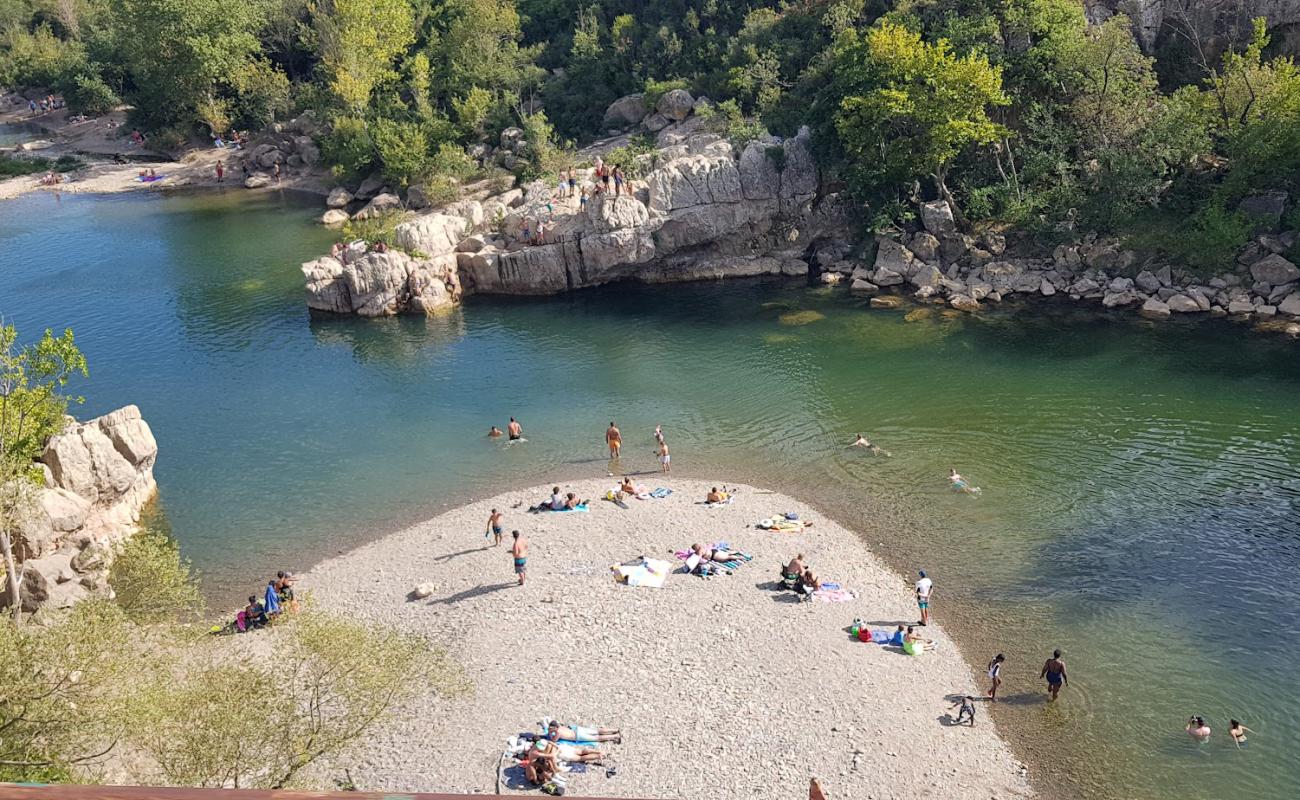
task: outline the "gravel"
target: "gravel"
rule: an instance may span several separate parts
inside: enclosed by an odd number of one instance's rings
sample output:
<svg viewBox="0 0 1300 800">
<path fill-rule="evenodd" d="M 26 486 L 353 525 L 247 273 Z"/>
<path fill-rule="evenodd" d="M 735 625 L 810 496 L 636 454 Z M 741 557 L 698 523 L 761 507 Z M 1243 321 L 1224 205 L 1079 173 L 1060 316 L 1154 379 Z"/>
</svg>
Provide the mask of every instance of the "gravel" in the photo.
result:
<svg viewBox="0 0 1300 800">
<path fill-rule="evenodd" d="M 729 506 L 700 506 L 709 484 L 654 476 L 642 482 L 675 490 L 667 500 L 628 500 L 629 510 L 598 499 L 615 479 L 579 481 L 562 488 L 593 499 L 590 513 L 528 514 L 525 508 L 549 494 L 549 486 L 512 492 L 448 512 L 316 566 L 300 583 L 324 608 L 427 637 L 449 649 L 475 684 L 472 694 L 450 699 L 425 694 L 380 725 L 365 743 L 325 768 L 331 775 L 349 768 L 360 789 L 379 791 L 492 792 L 504 741 L 544 717 L 623 729 L 623 744 L 603 746 L 619 769 L 613 778 L 598 767 L 570 777 L 570 794 L 601 797 L 794 798 L 806 796 L 808 778 L 817 776 L 830 798 L 1008 798 L 1033 796 L 1023 769 L 999 737 L 981 702 L 977 727 L 947 725 L 952 695 L 982 696 L 954 643 L 934 624 L 923 630 L 940 648 L 919 658 L 850 638 L 846 629 L 856 617 L 883 628 L 917 620 L 911 587 L 883 565 L 854 534 L 790 497 L 743 485 Z M 670 551 L 722 539 L 756 558 L 734 574 L 704 579 L 675 572 L 662 589 L 628 587 L 613 582 L 609 565 L 642 555 L 674 561 Z M 794 602 L 791 594 L 769 589 L 779 566 L 799 551 L 824 580 L 837 580 L 858 595 L 848 603 Z M 517 588 L 508 551 L 512 528 L 530 538 L 529 581 Z M 757 530 L 755 521 L 788 510 L 816 525 L 795 534 Z M 504 543 L 494 548 L 482 534 L 491 507 L 506 511 Z M 503 790 L 532 791 L 508 768 Z M 435 591 L 425 600 L 408 599 L 413 588 L 428 582 Z M 937 619 L 943 618 L 942 576 L 935 576 Z"/>
</svg>

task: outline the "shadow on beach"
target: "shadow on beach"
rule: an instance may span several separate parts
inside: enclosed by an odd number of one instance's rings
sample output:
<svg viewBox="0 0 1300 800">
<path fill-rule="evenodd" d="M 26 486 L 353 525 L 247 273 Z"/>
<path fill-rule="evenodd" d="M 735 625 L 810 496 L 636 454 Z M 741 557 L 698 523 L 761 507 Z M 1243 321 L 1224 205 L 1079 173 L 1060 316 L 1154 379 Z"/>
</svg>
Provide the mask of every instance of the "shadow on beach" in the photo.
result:
<svg viewBox="0 0 1300 800">
<path fill-rule="evenodd" d="M 428 605 L 441 604 L 451 605 L 466 600 L 485 595 L 490 593 L 517 586 L 517 582 L 512 581 L 489 585 L 480 585 L 437 600 L 430 600 Z"/>
</svg>

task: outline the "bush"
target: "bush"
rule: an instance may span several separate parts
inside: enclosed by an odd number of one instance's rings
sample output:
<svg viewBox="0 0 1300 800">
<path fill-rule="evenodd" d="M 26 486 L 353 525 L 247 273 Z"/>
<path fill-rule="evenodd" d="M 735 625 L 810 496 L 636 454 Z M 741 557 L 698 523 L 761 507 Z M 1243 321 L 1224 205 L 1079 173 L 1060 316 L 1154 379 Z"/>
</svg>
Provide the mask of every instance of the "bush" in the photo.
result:
<svg viewBox="0 0 1300 800">
<path fill-rule="evenodd" d="M 333 119 L 330 131 L 321 141 L 321 151 L 325 162 L 331 165 L 337 177 L 348 178 L 356 178 L 367 174 L 375 163 L 376 151 L 365 120 L 356 117 L 340 116 Z"/>
<path fill-rule="evenodd" d="M 522 181 L 530 181 L 546 175 L 556 173 L 562 166 L 566 159 L 565 154 L 555 142 L 554 130 L 544 112 L 538 112 L 524 117 L 521 125 L 527 145 L 525 156 L 520 162 L 517 172 Z"/>
<path fill-rule="evenodd" d="M 107 113 L 120 103 L 120 99 L 98 74 L 79 74 L 67 85 L 61 89 L 69 110 L 89 116 L 99 116 Z"/>
<path fill-rule="evenodd" d="M 465 180 L 474 174 L 477 169 L 477 164 L 460 146 L 447 142 L 440 144 L 431 161 L 432 171 L 439 175 L 460 180 Z"/>
<path fill-rule="evenodd" d="M 63 173 L 70 172 L 83 166 L 83 162 L 72 156 L 67 155 L 61 156 L 55 161 L 45 158 L 18 158 L 6 155 L 0 155 L 0 177 L 12 177 L 38 173 L 52 170 Z"/>
<path fill-rule="evenodd" d="M 705 121 L 706 128 L 729 139 L 737 150 L 742 150 L 750 142 L 767 135 L 767 129 L 758 118 L 747 119 L 734 99 L 725 101 L 714 106 L 705 106 L 696 113 Z"/>
<path fill-rule="evenodd" d="M 344 223 L 341 230 L 344 240 L 349 241 L 359 239 L 371 244 L 382 242 L 390 246 L 393 242 L 393 237 L 396 226 L 405 219 L 405 213 L 398 211 L 391 211 L 365 219 L 350 219 Z"/>
<path fill-rule="evenodd" d="M 232 83 L 237 94 L 237 101 L 234 106 L 234 115 L 240 128 L 260 129 L 275 121 L 279 115 L 286 113 L 290 107 L 290 87 L 288 79 L 283 72 L 277 69 L 267 59 L 255 58 L 248 61 L 232 75 Z"/>
<path fill-rule="evenodd" d="M 189 137 L 187 133 L 176 127 L 168 127 L 160 130 L 153 134 L 147 141 L 147 147 L 151 150 L 168 154 L 178 154 L 186 147 L 189 141 Z"/>
<path fill-rule="evenodd" d="M 432 166 L 428 136 L 425 127 L 417 123 L 378 119 L 371 125 L 371 135 L 384 175 L 404 187 L 419 181 L 430 173 Z"/>
<path fill-rule="evenodd" d="M 115 594 L 115 601 L 130 618 L 138 622 L 169 621 L 183 616 L 196 617 L 202 612 L 203 602 L 198 583 L 198 578 L 189 561 L 181 557 L 179 545 L 170 535 L 157 508 L 152 506 L 142 521 L 142 531 L 122 544 L 111 566 L 109 580 Z"/>
</svg>

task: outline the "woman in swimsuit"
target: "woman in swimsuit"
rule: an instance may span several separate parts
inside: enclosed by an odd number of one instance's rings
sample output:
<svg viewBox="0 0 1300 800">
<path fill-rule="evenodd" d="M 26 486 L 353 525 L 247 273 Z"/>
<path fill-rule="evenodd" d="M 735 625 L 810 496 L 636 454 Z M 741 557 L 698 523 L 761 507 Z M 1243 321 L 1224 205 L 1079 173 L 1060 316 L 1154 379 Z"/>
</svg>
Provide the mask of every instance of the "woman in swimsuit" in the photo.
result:
<svg viewBox="0 0 1300 800">
<path fill-rule="evenodd" d="M 1053 656 L 1046 661 L 1040 673 L 1040 678 L 1046 677 L 1051 700 L 1055 701 L 1062 686 L 1068 684 L 1068 677 L 1065 664 L 1061 658 L 1061 651 L 1058 649 L 1053 651 Z"/>
<path fill-rule="evenodd" d="M 1230 734 L 1239 749 L 1243 747 L 1247 746 L 1246 732 L 1254 733 L 1252 730 L 1244 726 L 1235 718 L 1230 721 Z"/>
</svg>

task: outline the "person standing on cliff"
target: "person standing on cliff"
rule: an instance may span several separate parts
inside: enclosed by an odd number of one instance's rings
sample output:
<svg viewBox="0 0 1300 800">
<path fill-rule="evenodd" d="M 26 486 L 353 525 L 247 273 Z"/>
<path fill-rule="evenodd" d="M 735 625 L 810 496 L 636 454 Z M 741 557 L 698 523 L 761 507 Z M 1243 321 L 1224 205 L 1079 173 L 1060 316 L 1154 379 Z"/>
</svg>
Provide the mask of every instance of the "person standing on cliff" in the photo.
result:
<svg viewBox="0 0 1300 800">
<path fill-rule="evenodd" d="M 916 583 L 915 591 L 921 616 L 920 625 L 927 626 L 929 617 L 929 604 L 933 591 L 932 584 L 932 580 L 928 578 L 924 570 L 919 570 L 920 579 Z"/>
<path fill-rule="evenodd" d="M 511 550 L 515 572 L 518 577 L 518 585 L 523 586 L 526 579 L 526 567 L 528 552 L 528 542 L 526 538 L 522 536 L 518 530 L 512 531 L 513 543 Z"/>
<path fill-rule="evenodd" d="M 605 435 L 605 440 L 609 450 L 609 456 L 611 460 L 617 460 L 621 453 L 621 433 L 613 421 L 611 421 Z"/>
<path fill-rule="evenodd" d="M 503 514 L 493 507 L 487 524 L 488 530 L 485 531 L 485 539 L 489 535 L 494 536 L 494 542 L 493 546 L 499 546 L 501 543 L 503 530 L 501 525 Z"/>
<path fill-rule="evenodd" d="M 516 421 L 514 417 L 510 417 L 509 423 L 507 427 L 508 437 L 509 441 L 515 441 L 522 440 L 522 429 L 520 424 Z"/>
</svg>

